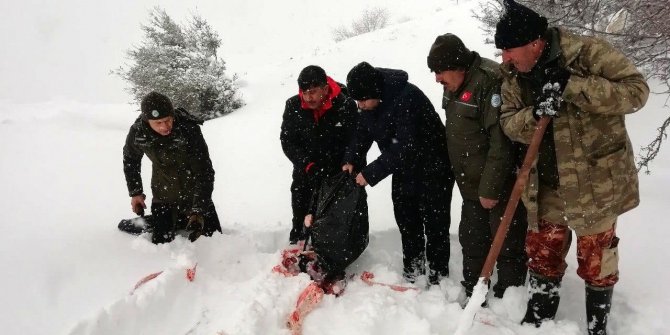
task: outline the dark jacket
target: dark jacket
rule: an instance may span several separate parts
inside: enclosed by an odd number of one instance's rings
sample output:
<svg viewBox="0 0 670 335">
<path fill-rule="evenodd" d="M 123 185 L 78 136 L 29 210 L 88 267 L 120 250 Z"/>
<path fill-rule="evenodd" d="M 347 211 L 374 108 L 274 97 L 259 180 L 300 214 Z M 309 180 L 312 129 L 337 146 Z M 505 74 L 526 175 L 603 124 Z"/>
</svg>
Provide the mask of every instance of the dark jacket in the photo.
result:
<svg viewBox="0 0 670 335">
<path fill-rule="evenodd" d="M 384 81 L 381 102 L 375 110 L 361 112 L 356 139 L 347 155 L 348 160 L 353 161 L 364 158 L 373 141 L 377 142 L 381 155 L 362 170 L 363 175 L 368 183 L 373 186 L 392 173 L 400 181 L 405 191 L 411 193 L 416 192 L 416 182 L 433 180 L 443 177 L 452 178 L 446 143 L 445 128 L 431 103 L 422 91 L 408 81 L 407 72 L 400 70 L 377 68 L 382 74 Z"/>
<path fill-rule="evenodd" d="M 199 125 L 180 113 L 176 114 L 171 134 L 167 136 L 162 136 L 153 131 L 147 123 L 139 117 L 130 128 L 123 151 L 124 172 L 130 197 L 143 193 L 143 186 L 140 172 L 141 168 L 141 160 L 145 153 L 152 163 L 152 176 L 151 185 L 153 197 L 152 202 L 189 206 L 194 210 L 204 209 L 211 200 L 211 195 L 213 190 L 214 172 L 206 144 Z"/>
<path fill-rule="evenodd" d="M 293 175 L 294 179 L 306 175 L 305 169 L 309 163 L 315 163 L 310 169 L 311 174 L 319 170 L 323 176 L 333 175 L 339 172 L 344 163 L 344 153 L 354 133 L 358 117 L 356 104 L 344 93 L 345 87 L 332 81 L 332 85 L 339 85 L 343 91 L 332 99 L 332 107 L 316 119 L 312 109 L 302 108 L 300 96 L 296 95 L 290 98 L 286 102 L 280 136 L 283 151 L 292 163 L 294 168 Z"/>
<path fill-rule="evenodd" d="M 500 90 L 501 76 L 498 63 L 481 57 L 473 51 L 473 60 L 466 72 L 464 81 L 459 90 L 453 93 L 445 89 L 442 106 L 445 110 L 447 143 L 454 174 L 463 199 L 477 200 L 481 197 L 490 199 L 505 200 L 514 182 L 514 154 L 511 141 L 504 134 L 499 124 L 499 117 L 501 102 Z"/>
</svg>

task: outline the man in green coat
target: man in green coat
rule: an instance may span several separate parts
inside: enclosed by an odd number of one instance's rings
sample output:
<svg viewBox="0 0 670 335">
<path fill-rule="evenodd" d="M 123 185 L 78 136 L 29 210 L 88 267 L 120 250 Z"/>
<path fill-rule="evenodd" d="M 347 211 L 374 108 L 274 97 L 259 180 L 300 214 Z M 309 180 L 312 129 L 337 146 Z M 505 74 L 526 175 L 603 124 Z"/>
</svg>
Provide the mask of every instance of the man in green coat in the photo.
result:
<svg viewBox="0 0 670 335">
<path fill-rule="evenodd" d="M 538 158 L 530 172 L 530 179 L 522 197 L 528 211 L 529 230 L 526 242 L 530 276 L 530 297 L 523 322 L 538 326 L 545 320 L 554 318 L 559 304 L 558 290 L 566 268 L 565 258 L 571 241 L 571 231 L 576 232 L 578 266 L 577 273 L 586 283 L 586 313 L 589 334 L 606 335 L 606 325 L 611 305 L 613 288 L 619 279 L 618 264 L 618 238 L 615 231 L 618 216 L 639 205 L 638 181 L 632 146 L 626 130 L 625 116 L 642 108 L 648 99 L 649 88 L 643 76 L 626 56 L 601 39 L 575 35 L 560 28 L 548 28 L 547 19 L 530 9 L 510 0 L 505 2 L 506 12 L 497 24 L 495 38 L 496 47 L 502 49 L 503 69 L 501 120 L 504 132 L 514 141 L 529 143 L 540 116 L 552 118 L 540 146 Z"/>
<path fill-rule="evenodd" d="M 151 241 L 156 244 L 169 242 L 174 238 L 176 229 L 186 229 L 192 242 L 202 234 L 210 236 L 216 231 L 221 231 L 219 220 L 211 196 L 213 190 L 214 172 L 206 144 L 200 129 L 199 122 L 194 120 L 182 109 L 175 110 L 169 98 L 157 92 L 151 92 L 144 97 L 141 103 L 141 114 L 130 128 L 123 151 L 124 172 L 131 201 L 131 208 L 137 215 L 143 215 L 146 207 L 140 171 L 142 158 L 145 153 L 152 163 L 152 173 L 151 186 L 153 197 L 151 205 L 152 216 L 147 220 L 153 232 Z"/>
<path fill-rule="evenodd" d="M 459 241 L 462 247 L 465 296 L 470 297 L 479 277 L 489 249 L 504 212 L 508 198 L 515 180 L 515 157 L 513 144 L 503 133 L 499 123 L 499 113 L 501 104 L 499 64 L 467 49 L 461 39 L 449 33 L 437 37 L 430 50 L 427 60 L 428 67 L 435 75 L 436 81 L 444 86 L 443 106 L 446 116 L 447 145 L 452 168 L 463 200 L 459 230 Z M 524 241 L 527 226 L 524 207 L 519 205 L 497 261 L 498 267 L 498 280 L 493 289 L 495 296 L 501 299 L 507 287 L 524 285 L 527 271 L 525 262 Z"/>
</svg>

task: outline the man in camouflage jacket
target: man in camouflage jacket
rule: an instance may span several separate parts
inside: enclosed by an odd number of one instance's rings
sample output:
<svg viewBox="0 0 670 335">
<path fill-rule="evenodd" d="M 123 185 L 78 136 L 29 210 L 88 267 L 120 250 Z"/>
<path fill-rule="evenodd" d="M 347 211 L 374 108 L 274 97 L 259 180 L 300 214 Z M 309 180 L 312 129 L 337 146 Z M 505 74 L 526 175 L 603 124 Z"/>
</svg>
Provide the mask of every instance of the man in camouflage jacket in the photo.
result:
<svg viewBox="0 0 670 335">
<path fill-rule="evenodd" d="M 153 196 L 151 207 L 152 216 L 148 220 L 152 230 L 152 242 L 157 244 L 169 242 L 174 238 L 176 229 L 187 229 L 190 233 L 189 237 L 192 241 L 202 234 L 210 236 L 216 231 L 221 231 L 220 222 L 211 198 L 213 190 L 214 172 L 206 144 L 201 132 L 199 124 L 193 120 L 181 109 L 175 110 L 169 98 L 157 92 L 151 92 L 142 99 L 141 106 L 141 115 L 130 128 L 123 151 L 124 172 L 131 201 L 131 208 L 137 215 L 144 215 L 145 199 L 140 171 L 142 158 L 145 153 L 152 163 L 151 187 Z"/>
<path fill-rule="evenodd" d="M 618 281 L 618 238 L 615 232 L 617 217 L 639 205 L 638 182 L 632 147 L 625 126 L 625 115 L 639 110 L 646 102 L 649 90 L 644 78 L 624 55 L 606 42 L 597 38 L 578 36 L 557 28 L 547 29 L 547 19 L 528 8 L 511 1 L 505 1 L 506 12 L 497 25 L 495 40 L 497 48 L 502 49 L 504 78 L 501 91 L 502 97 L 501 123 L 506 134 L 514 141 L 529 143 L 540 116 L 553 117 L 541 144 L 538 158 L 530 172 L 530 178 L 523 196 L 528 213 L 530 230 L 526 242 L 529 264 L 531 295 L 523 322 L 539 326 L 542 321 L 554 318 L 559 301 L 558 289 L 566 267 L 565 258 L 571 239 L 571 229 L 577 234 L 578 275 L 586 282 L 586 308 L 589 334 L 606 334 L 606 325 L 611 303 L 613 285 Z"/>
<path fill-rule="evenodd" d="M 500 92 L 501 77 L 498 63 L 469 50 L 457 36 L 448 33 L 437 37 L 430 50 L 427 60 L 428 68 L 435 73 L 436 81 L 444 86 L 443 107 L 445 111 L 447 144 L 451 165 L 463 199 L 459 229 L 459 239 L 463 255 L 463 280 L 466 296 L 470 297 L 479 277 L 489 250 L 505 209 L 515 178 L 515 157 L 513 144 L 504 134 L 499 123 L 501 101 Z M 495 296 L 501 298 L 508 286 L 523 286 L 526 279 L 526 258 L 524 247 L 526 232 L 526 216 L 523 205 L 519 205 L 508 232 L 498 259 L 498 280 L 493 289 Z"/>
</svg>

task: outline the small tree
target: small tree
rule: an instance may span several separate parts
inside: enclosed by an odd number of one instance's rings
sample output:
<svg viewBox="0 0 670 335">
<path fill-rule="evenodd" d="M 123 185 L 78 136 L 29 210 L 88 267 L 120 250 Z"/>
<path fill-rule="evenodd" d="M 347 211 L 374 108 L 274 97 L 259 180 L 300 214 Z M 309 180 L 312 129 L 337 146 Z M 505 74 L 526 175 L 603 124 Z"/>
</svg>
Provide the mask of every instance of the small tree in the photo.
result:
<svg viewBox="0 0 670 335">
<path fill-rule="evenodd" d="M 140 46 L 128 51 L 127 56 L 134 62 L 131 66 L 119 68 L 113 72 L 129 82 L 131 86 L 129 90 L 137 103 L 150 91 L 157 91 L 166 95 L 172 99 L 175 106 L 182 107 L 203 120 L 215 118 L 228 113 L 242 106 L 242 102 L 237 96 L 236 77 L 228 78 L 225 74 L 225 62 L 217 57 L 217 50 L 221 45 L 221 40 L 204 19 L 194 15 L 186 26 L 182 27 L 172 20 L 163 9 L 156 7 L 150 14 L 150 24 L 141 26 L 146 36 Z"/>
<path fill-rule="evenodd" d="M 333 29 L 332 33 L 335 41 L 337 42 L 359 35 L 381 29 L 387 25 L 389 17 L 387 9 L 383 8 L 374 8 L 370 9 L 366 9 L 361 16 L 351 22 L 351 29 L 343 26 Z"/>
<path fill-rule="evenodd" d="M 564 27 L 578 34 L 596 36 L 606 39 L 629 58 L 636 66 L 645 71 L 647 79 L 655 79 L 661 83 L 661 91 L 655 93 L 670 96 L 670 20 L 666 19 L 670 16 L 670 7 L 666 1 L 649 0 L 519 0 L 519 2 L 548 18 L 550 25 Z M 657 129 L 657 136 L 652 142 L 642 148 L 638 156 L 638 170 L 644 169 L 649 174 L 648 165 L 658 154 L 663 140 L 667 137 L 667 133 L 670 122 L 670 115 Z M 483 24 L 488 36 L 493 36 L 502 10 L 501 0 L 484 2 L 479 11 L 473 13 Z M 493 43 L 490 37 L 487 42 Z"/>
</svg>

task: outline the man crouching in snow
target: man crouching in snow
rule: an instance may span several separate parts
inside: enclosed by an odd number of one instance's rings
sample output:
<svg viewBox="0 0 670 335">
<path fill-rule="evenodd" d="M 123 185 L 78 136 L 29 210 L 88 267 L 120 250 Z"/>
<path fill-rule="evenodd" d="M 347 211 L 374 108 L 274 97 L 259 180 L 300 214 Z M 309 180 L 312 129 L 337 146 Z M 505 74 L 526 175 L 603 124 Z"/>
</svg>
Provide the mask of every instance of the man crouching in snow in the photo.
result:
<svg viewBox="0 0 670 335">
<path fill-rule="evenodd" d="M 192 242 L 201 235 L 211 236 L 215 231 L 221 232 L 221 226 L 211 196 L 213 190 L 214 172 L 206 144 L 199 126 L 200 122 L 193 120 L 183 108 L 175 110 L 169 98 L 157 92 L 151 92 L 144 97 L 141 103 L 141 114 L 130 128 L 123 151 L 124 172 L 131 201 L 131 208 L 137 215 L 143 215 L 146 207 L 141 176 L 141 159 L 145 153 L 152 163 L 152 176 L 151 185 L 153 197 L 151 205 L 152 216 L 146 218 L 153 232 L 151 241 L 156 244 L 173 241 L 176 229 L 186 229 L 189 233 L 189 238 Z"/>
</svg>

